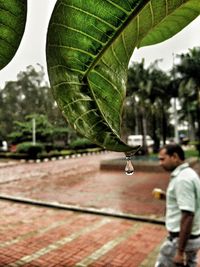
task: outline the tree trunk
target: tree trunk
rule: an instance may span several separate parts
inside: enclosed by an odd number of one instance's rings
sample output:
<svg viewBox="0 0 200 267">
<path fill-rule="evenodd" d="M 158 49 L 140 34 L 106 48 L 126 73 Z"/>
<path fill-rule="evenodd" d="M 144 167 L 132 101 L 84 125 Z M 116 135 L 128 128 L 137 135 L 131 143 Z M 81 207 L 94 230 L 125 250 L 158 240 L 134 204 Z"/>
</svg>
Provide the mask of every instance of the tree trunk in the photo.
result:
<svg viewBox="0 0 200 267">
<path fill-rule="evenodd" d="M 197 147 L 199 155 L 200 158 L 200 89 L 198 86 L 197 91 L 197 138 L 198 142 Z"/>
<path fill-rule="evenodd" d="M 153 112 L 152 117 L 152 126 L 153 130 L 152 128 L 153 133 L 152 138 L 154 142 L 153 148 L 153 152 L 156 153 L 159 151 L 160 145 L 160 140 L 156 132 L 157 132 L 157 123 L 156 116 Z"/>
<path fill-rule="evenodd" d="M 167 137 L 167 124 L 166 115 L 164 109 L 164 107 L 162 107 L 162 133 L 163 141 L 163 145 L 165 145 Z"/>
<path fill-rule="evenodd" d="M 144 108 L 142 108 L 142 130 L 143 142 L 143 146 L 144 154 L 146 155 L 148 154 L 147 139 L 146 141 L 147 131 L 147 125 L 146 118 L 144 112 Z"/>
<path fill-rule="evenodd" d="M 195 128 L 194 119 L 193 121 L 192 117 L 190 113 L 188 115 L 188 137 L 190 141 L 194 141 L 195 139 Z"/>
</svg>

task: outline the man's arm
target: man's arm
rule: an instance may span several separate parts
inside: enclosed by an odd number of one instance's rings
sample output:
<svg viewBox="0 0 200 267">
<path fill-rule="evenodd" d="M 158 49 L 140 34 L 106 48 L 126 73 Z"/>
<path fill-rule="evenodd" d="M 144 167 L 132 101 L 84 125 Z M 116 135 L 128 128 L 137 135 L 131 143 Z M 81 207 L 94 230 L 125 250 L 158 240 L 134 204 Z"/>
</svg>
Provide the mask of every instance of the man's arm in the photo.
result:
<svg viewBox="0 0 200 267">
<path fill-rule="evenodd" d="M 184 264 L 185 259 L 184 258 L 184 253 L 186 245 L 191 233 L 192 227 L 193 222 L 194 214 L 193 212 L 186 211 L 182 211 L 182 214 L 181 223 L 179 237 L 178 246 L 176 254 L 174 258 L 174 261 L 175 263 Z"/>
</svg>

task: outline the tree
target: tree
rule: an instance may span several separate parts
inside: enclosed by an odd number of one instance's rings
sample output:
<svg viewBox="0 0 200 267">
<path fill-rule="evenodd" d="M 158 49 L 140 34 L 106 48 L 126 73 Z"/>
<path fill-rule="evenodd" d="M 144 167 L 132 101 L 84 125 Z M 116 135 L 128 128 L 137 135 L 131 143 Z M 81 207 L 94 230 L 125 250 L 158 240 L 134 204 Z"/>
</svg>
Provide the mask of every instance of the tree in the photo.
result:
<svg viewBox="0 0 200 267">
<path fill-rule="evenodd" d="M 14 130 L 8 137 L 11 143 L 16 144 L 23 142 L 29 142 L 33 141 L 33 119 L 35 120 L 36 130 L 36 141 L 48 144 L 55 144 L 59 139 L 59 141 L 63 141 L 63 143 L 67 144 L 68 140 L 68 136 L 69 130 L 67 127 L 56 127 L 48 121 L 48 119 L 46 115 L 36 114 L 33 114 L 26 116 L 23 121 L 15 121 L 14 124 Z"/>
<path fill-rule="evenodd" d="M 65 123 L 55 102 L 52 95 L 51 90 L 47 84 L 44 79 L 44 73 L 43 69 L 40 65 L 38 70 L 30 66 L 24 71 L 19 73 L 17 77 L 17 81 L 11 81 L 7 82 L 4 88 L 0 92 L 0 100 L 1 108 L 0 112 L 1 126 L 1 135 L 3 139 L 14 130 L 14 122 L 18 121 L 23 123 L 25 121 L 25 117 L 35 113 L 40 114 L 46 115 L 48 119 L 53 125 L 66 127 L 66 123 Z"/>
<path fill-rule="evenodd" d="M 149 127 L 152 137 L 154 141 L 154 152 L 158 151 L 161 139 L 163 144 L 165 144 L 167 138 L 171 134 L 169 130 L 170 128 L 169 112 L 170 104 L 170 100 L 172 96 L 169 85 L 170 83 L 170 76 L 165 72 L 158 68 L 157 61 L 150 65 L 149 70 L 149 82 L 150 84 L 148 92 L 150 112 L 151 115 L 149 119 Z"/>
<path fill-rule="evenodd" d="M 80 1 L 72 0 L 68 1 L 57 0 L 48 28 L 47 39 L 47 64 L 49 77 L 54 96 L 62 111 L 76 131 L 105 148 L 116 151 L 132 152 L 133 148 L 128 147 L 121 139 L 120 133 L 121 129 L 122 108 L 125 97 L 126 83 L 128 63 L 135 47 L 140 47 L 159 43 L 173 36 L 198 16 L 200 12 L 200 4 L 195 0 L 182 1 L 176 0 L 168 2 L 160 1 L 142 0 L 116 1 Z M 0 2 L 0 12 L 2 23 L 1 31 L 2 35 L 0 49 L 0 58 L 6 59 L 0 63 L 0 68 L 4 67 L 14 55 L 22 37 L 26 23 L 27 1 L 10 0 Z M 116 95 L 116 101 L 113 102 L 113 95 Z"/>
<path fill-rule="evenodd" d="M 179 55 L 180 63 L 176 65 L 176 70 L 180 77 L 180 101 L 182 109 L 183 118 L 187 118 L 191 128 L 195 128 L 195 132 L 196 140 L 200 140 L 200 74 L 199 76 L 200 70 L 200 47 L 195 47 L 197 48 L 189 49 L 188 53 L 183 54 Z"/>
<path fill-rule="evenodd" d="M 134 128 L 139 130 L 141 134 L 145 136 L 147 132 L 151 135 L 154 142 L 154 148 L 155 152 L 159 147 L 161 135 L 164 144 L 166 140 L 166 135 L 169 124 L 169 114 L 168 110 L 170 105 L 170 100 L 171 96 L 167 90 L 169 86 L 170 80 L 169 76 L 164 72 L 158 68 L 157 61 L 155 62 L 146 69 L 144 67 L 144 60 L 140 63 L 136 63 L 132 65 L 129 69 L 128 76 L 128 81 L 127 102 L 128 104 L 126 120 L 127 122 L 127 127 L 133 130 L 133 126 Z M 133 124 L 129 122 L 133 122 L 133 118 L 135 119 Z"/>
</svg>

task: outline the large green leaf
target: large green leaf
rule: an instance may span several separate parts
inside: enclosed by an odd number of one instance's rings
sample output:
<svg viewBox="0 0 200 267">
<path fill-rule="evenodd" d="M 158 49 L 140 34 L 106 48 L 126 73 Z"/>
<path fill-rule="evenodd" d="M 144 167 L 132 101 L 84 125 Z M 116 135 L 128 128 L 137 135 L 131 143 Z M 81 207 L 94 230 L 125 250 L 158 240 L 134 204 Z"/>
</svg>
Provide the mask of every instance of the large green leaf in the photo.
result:
<svg viewBox="0 0 200 267">
<path fill-rule="evenodd" d="M 47 57 L 48 71 L 51 85 L 56 100 L 64 115 L 68 121 L 78 132 L 102 146 L 110 150 L 127 152 L 133 149 L 127 146 L 121 139 L 120 132 L 123 107 L 123 103 L 126 93 L 127 70 L 129 61 L 135 47 L 160 42 L 170 37 L 179 31 L 198 15 L 200 10 L 200 3 L 196 0 L 187 1 L 181 0 L 91 0 L 84 1 L 82 0 L 58 0 L 54 9 L 49 26 L 47 40 Z"/>
<path fill-rule="evenodd" d="M 0 69 L 1 69 L 7 65 L 14 56 L 19 46 L 22 37 L 24 32 L 26 19 L 27 9 L 27 0 L 0 0 Z"/>
<path fill-rule="evenodd" d="M 180 31 L 198 16 L 200 12 L 200 0 L 184 1 L 180 0 L 178 1 L 162 1 L 167 3 L 161 7 L 162 6 L 156 5 L 158 6 L 153 6 L 155 1 L 151 1 L 151 7 L 152 11 L 156 9 L 160 9 L 161 13 L 157 12 L 156 13 L 152 12 L 152 21 L 155 26 L 151 28 L 141 41 L 138 46 L 138 47 L 150 45 L 158 43 L 163 41 L 171 37 Z M 163 12 L 166 12 L 167 15 L 164 17 Z M 160 16 L 163 16 L 163 17 L 160 21 Z"/>
</svg>

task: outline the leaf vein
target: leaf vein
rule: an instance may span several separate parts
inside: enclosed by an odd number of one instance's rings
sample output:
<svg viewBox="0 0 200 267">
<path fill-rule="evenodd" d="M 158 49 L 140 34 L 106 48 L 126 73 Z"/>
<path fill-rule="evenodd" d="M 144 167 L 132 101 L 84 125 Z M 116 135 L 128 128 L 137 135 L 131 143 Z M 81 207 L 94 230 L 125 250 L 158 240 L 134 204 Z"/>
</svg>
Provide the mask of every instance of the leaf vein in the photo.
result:
<svg viewBox="0 0 200 267">
<path fill-rule="evenodd" d="M 10 42 L 9 43 L 7 39 L 3 38 L 0 36 L 0 40 L 3 40 L 1 41 L 7 43 L 5 44 L 11 47 L 11 48 L 15 48 L 14 47 Z"/>
<path fill-rule="evenodd" d="M 63 5 L 64 5 L 70 8 L 77 10 L 82 13 L 87 14 L 87 15 L 92 17 L 99 21 L 103 22 L 102 23 L 107 25 L 115 30 L 116 30 L 116 27 L 113 25 L 104 20 L 97 16 L 96 16 L 93 14 L 77 7 L 73 6 L 63 3 Z"/>
<path fill-rule="evenodd" d="M 126 72 L 126 69 L 122 64 L 117 55 L 115 52 L 114 47 L 113 49 L 113 44 L 111 49 L 114 56 L 114 57 L 118 63 L 118 64 L 122 66 L 123 70 L 124 68 Z"/>
<path fill-rule="evenodd" d="M 93 130 L 97 125 L 103 123 L 101 124 L 105 124 L 104 121 L 105 120 L 100 120 L 98 121 L 91 126 L 93 127 L 89 127 L 89 131 L 91 131 L 92 133 Z"/>
<path fill-rule="evenodd" d="M 165 6 L 166 6 L 165 10 L 166 14 L 166 17 L 168 15 L 168 11 L 169 7 L 168 4 L 168 0 L 165 0 L 166 4 Z"/>
<path fill-rule="evenodd" d="M 122 33 L 122 42 L 124 46 L 124 48 L 127 58 L 129 58 L 129 57 L 126 45 L 124 33 Z"/>
<path fill-rule="evenodd" d="M 107 79 L 106 80 L 105 76 L 102 75 L 98 72 L 94 70 L 92 71 L 94 72 L 107 82 L 111 85 L 116 92 L 121 96 L 120 92 L 116 86 Z M 95 86 L 101 89 L 99 86 L 90 80 L 90 83 L 94 84 Z"/>
<path fill-rule="evenodd" d="M 72 30 L 73 31 L 81 34 L 82 35 L 86 36 L 95 41 L 103 45 L 104 43 L 90 35 L 84 32 L 71 27 L 65 25 L 60 23 L 54 23 L 56 22 L 52 23 L 52 25 L 60 26 L 65 28 L 68 29 Z"/>
<path fill-rule="evenodd" d="M 84 116 L 92 112 L 92 113 L 96 111 L 98 111 L 98 109 L 94 108 L 96 109 L 92 109 L 85 111 L 87 112 L 82 113 L 81 116 L 78 117 L 74 122 L 74 124 L 77 124 L 78 120 L 82 119 Z"/>
<path fill-rule="evenodd" d="M 67 48 L 68 50 L 72 50 L 77 51 L 90 56 L 93 58 L 95 58 L 95 55 L 92 54 L 82 49 L 70 46 L 63 45 L 57 44 L 49 44 L 49 47 L 65 48 Z"/>
<path fill-rule="evenodd" d="M 155 26 L 154 25 L 154 13 L 152 3 L 152 1 L 149 2 L 151 17 L 151 24 L 152 26 L 151 27 Z"/>
<path fill-rule="evenodd" d="M 137 30 L 136 39 L 136 44 L 137 44 L 139 40 L 140 28 L 140 18 L 139 14 L 136 18 L 136 32 Z"/>
<path fill-rule="evenodd" d="M 54 88 L 56 88 L 62 85 L 68 84 L 71 85 L 75 85 L 82 86 L 86 85 L 83 83 L 73 82 L 69 82 L 65 81 L 67 82 L 61 82 L 55 85 L 54 84 Z"/>
<path fill-rule="evenodd" d="M 108 2 L 114 6 L 128 15 L 130 13 L 128 12 L 120 6 L 116 4 L 112 1 L 111 0 L 107 0 L 107 2 Z"/>
<path fill-rule="evenodd" d="M 77 72 L 83 75 L 85 72 L 78 69 L 73 68 L 64 66 L 65 65 L 59 65 L 61 64 L 57 65 L 51 66 L 49 64 L 49 68 L 48 66 L 49 70 L 53 70 L 57 68 L 60 68 L 61 67 L 65 69 L 74 72 L 72 71 Z"/>
</svg>

